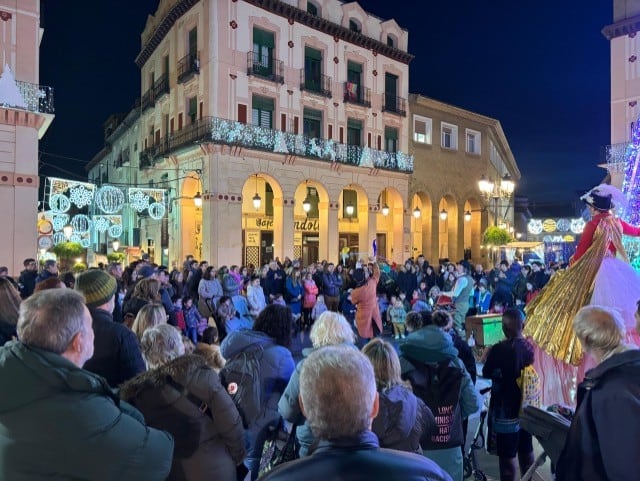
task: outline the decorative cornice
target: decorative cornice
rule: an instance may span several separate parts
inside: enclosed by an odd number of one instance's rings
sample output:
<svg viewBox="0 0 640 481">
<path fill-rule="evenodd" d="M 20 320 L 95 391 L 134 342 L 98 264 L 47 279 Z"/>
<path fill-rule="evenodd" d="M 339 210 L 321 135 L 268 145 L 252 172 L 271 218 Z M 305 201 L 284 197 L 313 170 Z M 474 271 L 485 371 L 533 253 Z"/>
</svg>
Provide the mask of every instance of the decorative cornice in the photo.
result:
<svg viewBox="0 0 640 481">
<path fill-rule="evenodd" d="M 640 31 L 640 15 L 630 17 L 604 27 L 601 32 L 609 40 L 626 35 L 632 35 L 639 31 Z"/>
<path fill-rule="evenodd" d="M 144 65 L 178 19 L 179 19 L 200 0 L 182 0 L 174 6 L 162 20 L 146 44 L 145 44 L 135 60 L 136 65 L 140 68 Z"/>
<path fill-rule="evenodd" d="M 288 4 L 280 0 L 244 0 L 245 2 L 286 18 L 290 21 L 298 22 L 327 34 L 333 36 L 336 41 L 340 39 L 367 49 L 401 62 L 407 64 L 414 58 L 414 56 L 397 48 L 389 46 L 382 42 L 366 36 L 359 32 L 353 31 L 347 28 L 323 18 L 310 14 L 305 11 Z"/>
</svg>

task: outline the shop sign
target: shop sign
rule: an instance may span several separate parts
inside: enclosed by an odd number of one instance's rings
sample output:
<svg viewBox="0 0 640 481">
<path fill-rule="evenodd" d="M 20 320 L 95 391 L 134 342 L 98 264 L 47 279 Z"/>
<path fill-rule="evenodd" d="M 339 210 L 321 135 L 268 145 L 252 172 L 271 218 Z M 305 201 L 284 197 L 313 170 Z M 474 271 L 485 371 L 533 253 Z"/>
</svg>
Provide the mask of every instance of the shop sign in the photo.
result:
<svg viewBox="0 0 640 481">
<path fill-rule="evenodd" d="M 274 221 L 272 217 L 268 217 L 262 218 L 259 217 L 254 219 L 255 224 L 257 228 L 262 229 L 272 229 L 274 224 Z"/>
<path fill-rule="evenodd" d="M 319 232 L 319 219 L 306 219 L 301 221 L 294 221 L 294 230 L 297 231 L 315 232 Z"/>
<path fill-rule="evenodd" d="M 260 245 L 260 231 L 254 230 L 250 231 L 246 231 L 246 246 L 249 247 L 259 247 Z"/>
</svg>

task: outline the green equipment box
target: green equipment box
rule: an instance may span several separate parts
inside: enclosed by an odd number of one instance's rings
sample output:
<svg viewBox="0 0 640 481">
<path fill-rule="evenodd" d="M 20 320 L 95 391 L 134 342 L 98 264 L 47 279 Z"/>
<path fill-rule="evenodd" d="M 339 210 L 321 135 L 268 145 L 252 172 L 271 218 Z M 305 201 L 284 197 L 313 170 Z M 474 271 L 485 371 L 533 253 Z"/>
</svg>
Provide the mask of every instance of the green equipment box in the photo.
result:
<svg viewBox="0 0 640 481">
<path fill-rule="evenodd" d="M 494 345 L 504 339 L 504 335 L 502 329 L 502 314 L 483 314 L 485 315 L 470 316 L 466 318 L 465 325 L 467 340 L 473 331 L 476 345 L 481 347 Z"/>
</svg>

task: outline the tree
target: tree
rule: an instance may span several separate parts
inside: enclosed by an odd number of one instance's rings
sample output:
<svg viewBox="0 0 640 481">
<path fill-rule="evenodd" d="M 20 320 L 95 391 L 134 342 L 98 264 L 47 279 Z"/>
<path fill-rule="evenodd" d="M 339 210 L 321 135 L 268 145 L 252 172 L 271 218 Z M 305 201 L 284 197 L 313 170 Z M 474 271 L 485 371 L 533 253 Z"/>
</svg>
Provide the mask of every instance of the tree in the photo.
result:
<svg viewBox="0 0 640 481">
<path fill-rule="evenodd" d="M 107 254 L 107 260 L 110 262 L 123 262 L 125 258 L 125 254 L 122 252 L 114 252 Z"/>
<path fill-rule="evenodd" d="M 483 244 L 487 245 L 500 246 L 507 244 L 513 240 L 510 234 L 506 229 L 496 226 L 492 226 L 487 228 L 483 236 Z"/>
<path fill-rule="evenodd" d="M 60 270 L 63 271 L 69 270 L 68 266 L 70 259 L 78 257 L 83 255 L 85 250 L 80 243 L 72 242 L 63 242 L 56 245 L 51 249 L 53 253 L 55 253 L 58 259 L 58 263 L 60 264 Z"/>
</svg>

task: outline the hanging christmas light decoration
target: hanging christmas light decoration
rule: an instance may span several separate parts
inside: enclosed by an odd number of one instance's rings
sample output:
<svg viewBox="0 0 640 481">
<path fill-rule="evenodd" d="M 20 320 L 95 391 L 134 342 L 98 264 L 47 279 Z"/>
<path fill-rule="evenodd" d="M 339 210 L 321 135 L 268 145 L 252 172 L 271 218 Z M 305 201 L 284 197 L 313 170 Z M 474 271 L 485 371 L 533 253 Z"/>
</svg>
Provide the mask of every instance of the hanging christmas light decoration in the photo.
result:
<svg viewBox="0 0 640 481">
<path fill-rule="evenodd" d="M 88 188 L 83 184 L 78 184 L 70 189 L 70 199 L 73 204 L 80 208 L 90 205 L 92 203 L 94 194 L 94 190 Z"/>
<path fill-rule="evenodd" d="M 166 210 L 164 204 L 157 202 L 155 202 L 150 204 L 148 208 L 148 212 L 150 217 L 156 220 L 162 219 L 164 217 Z"/>
<path fill-rule="evenodd" d="M 576 218 L 576 219 L 572 219 L 570 225 L 570 230 L 575 234 L 581 234 L 583 231 L 586 224 L 583 218 Z"/>
<path fill-rule="evenodd" d="M 129 188 L 129 202 L 131 207 L 139 212 L 142 212 L 148 208 L 150 204 L 150 199 L 148 195 L 140 189 Z"/>
<path fill-rule="evenodd" d="M 71 235 L 69 239 L 69 242 L 74 243 L 80 243 L 82 238 L 81 237 L 79 234 L 75 233 Z"/>
<path fill-rule="evenodd" d="M 66 238 L 63 232 L 57 232 L 53 234 L 52 239 L 54 245 L 57 245 L 61 243 L 66 242 Z"/>
<path fill-rule="evenodd" d="M 123 232 L 122 225 L 118 224 L 114 224 L 109 227 L 108 231 L 110 236 L 114 238 L 119 238 L 122 234 Z"/>
<path fill-rule="evenodd" d="M 91 244 L 90 239 L 85 237 L 80 240 L 80 243 L 83 248 L 89 248 Z"/>
<path fill-rule="evenodd" d="M 49 205 L 51 210 L 56 213 L 64 213 L 68 211 L 71 206 L 71 202 L 68 197 L 62 194 L 52 194 L 49 199 Z"/>
<path fill-rule="evenodd" d="M 83 214 L 78 214 L 73 217 L 71 221 L 71 225 L 73 228 L 73 232 L 79 234 L 84 234 L 89 233 L 91 226 L 91 221 L 89 217 Z"/>
<path fill-rule="evenodd" d="M 65 214 L 57 214 L 52 216 L 52 224 L 55 231 L 61 231 L 65 225 L 69 222 L 69 215 Z"/>
<path fill-rule="evenodd" d="M 93 216 L 93 225 L 96 231 L 102 233 L 106 232 L 110 225 L 109 219 L 107 217 L 103 216 Z"/>
<path fill-rule="evenodd" d="M 123 208 L 125 201 L 124 193 L 118 188 L 110 185 L 106 185 L 98 189 L 95 198 L 95 202 L 102 213 L 109 214 L 114 214 L 118 212 Z"/>
</svg>

